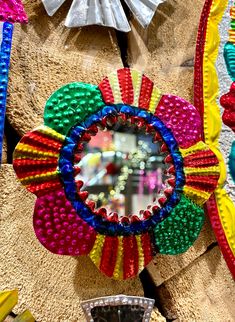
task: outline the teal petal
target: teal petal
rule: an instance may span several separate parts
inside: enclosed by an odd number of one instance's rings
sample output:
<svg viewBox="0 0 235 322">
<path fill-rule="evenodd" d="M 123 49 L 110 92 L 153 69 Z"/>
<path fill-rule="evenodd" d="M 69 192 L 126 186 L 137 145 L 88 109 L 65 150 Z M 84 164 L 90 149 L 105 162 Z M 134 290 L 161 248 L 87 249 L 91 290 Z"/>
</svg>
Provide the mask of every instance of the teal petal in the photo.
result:
<svg viewBox="0 0 235 322">
<path fill-rule="evenodd" d="M 224 51 L 224 58 L 225 60 L 228 73 L 232 80 L 235 81 L 235 47 L 233 43 L 228 42 L 225 44 Z"/>
<path fill-rule="evenodd" d="M 232 146 L 229 158 L 229 165 L 230 173 L 232 177 L 234 182 L 235 182 L 235 140 L 232 145 Z"/>
</svg>

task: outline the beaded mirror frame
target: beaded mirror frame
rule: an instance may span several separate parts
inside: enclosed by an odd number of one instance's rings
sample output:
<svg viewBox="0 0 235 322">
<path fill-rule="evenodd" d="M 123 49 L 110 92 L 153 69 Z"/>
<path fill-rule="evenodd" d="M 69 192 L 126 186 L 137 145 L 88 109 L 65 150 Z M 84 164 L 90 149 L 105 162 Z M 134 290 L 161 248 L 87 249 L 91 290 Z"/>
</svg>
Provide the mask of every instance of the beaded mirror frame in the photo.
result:
<svg viewBox="0 0 235 322">
<path fill-rule="evenodd" d="M 14 168 L 20 180 L 25 187 L 37 196 L 33 222 L 36 235 L 42 245 L 55 254 L 75 256 L 88 255 L 99 269 L 107 276 L 117 279 L 125 279 L 136 276 L 151 260 L 156 253 L 175 255 L 186 251 L 198 237 L 204 221 L 205 213 L 208 214 L 222 252 L 233 275 L 235 276 L 235 238 L 234 225 L 235 207 L 224 188 L 226 177 L 226 166 L 219 145 L 221 122 L 217 98 L 218 86 L 215 66 L 220 43 L 218 26 L 227 5 L 224 1 L 206 0 L 199 28 L 195 64 L 195 79 L 194 106 L 177 96 L 162 94 L 149 78 L 137 71 L 126 68 L 120 69 L 107 77 L 97 86 L 81 83 L 68 84 L 56 91 L 48 100 L 45 107 L 43 125 L 25 135 L 17 146 L 14 155 Z M 168 172 L 173 176 L 168 181 L 169 186 L 164 192 L 166 196 L 140 214 L 123 217 L 107 212 L 105 208 L 96 209 L 87 192 L 82 190 L 83 182 L 76 180 L 76 176 L 80 171 L 79 162 L 84 143 L 89 141 L 99 130 L 111 125 L 118 121 L 140 128 L 145 128 L 147 133 L 163 143 L 162 150 L 169 152 L 166 161 L 172 164 Z"/>
<path fill-rule="evenodd" d="M 87 321 L 91 322 L 100 321 L 99 316 L 102 316 L 102 321 L 130 321 L 130 319 L 140 322 L 149 322 L 154 305 L 154 300 L 152 299 L 141 297 L 135 296 L 118 295 L 112 296 L 98 298 L 85 301 L 81 303 L 81 305 L 84 311 Z M 114 315 L 112 317 L 111 315 L 113 311 Z"/>
<path fill-rule="evenodd" d="M 44 114 L 44 124 L 25 135 L 15 149 L 13 166 L 22 184 L 37 197 L 34 214 L 34 227 L 37 238 L 47 249 L 56 254 L 76 256 L 81 255 L 88 255 L 96 265 L 105 275 L 117 279 L 125 279 L 136 276 L 151 260 L 156 253 L 176 255 L 187 250 L 198 237 L 204 221 L 204 205 L 216 189 L 220 175 L 220 166 L 218 157 L 203 140 L 202 123 L 201 116 L 195 107 L 183 99 L 173 95 L 163 95 L 153 82 L 140 72 L 125 67 L 107 77 L 97 86 L 81 83 L 71 83 L 61 88 L 50 97 L 46 104 Z M 146 131 L 163 142 L 162 149 L 169 152 L 168 161 L 173 164 L 169 171 L 174 176 L 170 181 L 173 189 L 165 191 L 166 198 L 159 200 L 159 206 L 154 204 L 143 213 L 122 218 L 107 213 L 105 208 L 96 209 L 94 203 L 89 201 L 87 192 L 81 190 L 83 182 L 75 180 L 80 170 L 78 163 L 84 143 L 89 141 L 98 131 L 98 126 L 104 127 L 117 122 L 118 119 L 125 123 L 129 122 L 137 127 L 145 127 Z"/>
</svg>

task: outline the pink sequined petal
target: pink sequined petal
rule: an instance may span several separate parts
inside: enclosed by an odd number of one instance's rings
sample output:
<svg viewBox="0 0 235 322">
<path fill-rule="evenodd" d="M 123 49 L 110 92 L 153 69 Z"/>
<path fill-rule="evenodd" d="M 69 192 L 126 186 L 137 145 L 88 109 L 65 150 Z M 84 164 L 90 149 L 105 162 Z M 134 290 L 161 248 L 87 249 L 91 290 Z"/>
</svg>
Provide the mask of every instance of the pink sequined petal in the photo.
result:
<svg viewBox="0 0 235 322">
<path fill-rule="evenodd" d="M 71 204 L 67 199 L 63 190 L 57 190 L 37 199 L 34 214 L 34 228 L 37 237 L 44 247 L 56 254 L 76 256 L 81 255 L 87 255 L 91 250 L 94 244 L 97 232 L 79 217 Z"/>
<path fill-rule="evenodd" d="M 190 104 L 190 103 L 179 97 L 171 95 L 163 95 L 159 103 L 155 112 L 155 115 L 161 119 L 169 129 L 171 129 L 174 136 L 178 143 L 181 148 L 187 148 L 201 140 L 201 132 L 202 124 L 201 120 L 200 115 L 194 106 Z"/>
<path fill-rule="evenodd" d="M 28 21 L 27 15 L 26 14 L 21 0 L 0 0 L 0 21 L 3 21 L 13 23 L 17 22 L 22 23 L 27 23 Z"/>
</svg>

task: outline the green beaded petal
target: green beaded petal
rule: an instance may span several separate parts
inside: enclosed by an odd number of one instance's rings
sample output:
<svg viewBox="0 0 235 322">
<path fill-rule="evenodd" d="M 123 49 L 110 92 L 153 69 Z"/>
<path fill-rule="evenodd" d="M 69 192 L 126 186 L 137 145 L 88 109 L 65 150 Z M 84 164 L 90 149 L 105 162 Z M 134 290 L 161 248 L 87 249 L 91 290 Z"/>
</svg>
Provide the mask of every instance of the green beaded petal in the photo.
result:
<svg viewBox="0 0 235 322">
<path fill-rule="evenodd" d="M 73 83 L 70 83 L 62 87 L 58 91 L 54 92 L 47 102 L 45 107 L 44 116 L 44 124 L 50 127 L 60 133 L 66 135 L 72 126 L 78 123 L 83 121 L 86 117 L 92 114 L 97 111 L 105 105 L 102 98 L 101 93 L 98 87 L 93 85 L 82 83 L 77 82 Z"/>
<path fill-rule="evenodd" d="M 204 214 L 204 210 L 182 195 L 181 200 L 168 217 L 158 225 L 154 228 L 155 241 L 160 253 L 163 254 L 176 255 L 185 252 L 188 248 L 192 246 L 193 242 L 197 239 L 203 225 L 205 218 Z"/>
</svg>

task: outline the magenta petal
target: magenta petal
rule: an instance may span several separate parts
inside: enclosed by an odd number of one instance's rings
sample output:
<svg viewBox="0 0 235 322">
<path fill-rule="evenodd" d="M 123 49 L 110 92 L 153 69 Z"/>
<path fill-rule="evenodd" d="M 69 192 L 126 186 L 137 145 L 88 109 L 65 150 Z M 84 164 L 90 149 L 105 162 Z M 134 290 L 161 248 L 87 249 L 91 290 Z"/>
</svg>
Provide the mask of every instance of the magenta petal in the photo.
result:
<svg viewBox="0 0 235 322">
<path fill-rule="evenodd" d="M 28 21 L 27 15 L 26 14 L 21 0 L 0 0 L 0 21 L 8 22 L 13 23 L 17 22 L 22 23 L 27 23 Z"/>
<path fill-rule="evenodd" d="M 34 216 L 34 220 L 33 218 L 35 232 L 37 237 L 44 247 L 56 254 L 76 256 L 89 254 L 94 244 L 96 236 L 96 231 L 80 218 L 71 204 L 67 199 L 63 190 L 56 190 L 58 191 L 51 192 L 44 196 L 38 198 L 35 205 Z"/>
<path fill-rule="evenodd" d="M 202 123 L 200 115 L 194 106 L 190 104 L 190 103 L 179 97 L 171 95 L 163 95 L 156 109 L 155 114 L 168 128 L 172 130 L 173 135 L 181 148 L 187 148 L 193 145 L 202 139 L 201 135 Z"/>
</svg>

